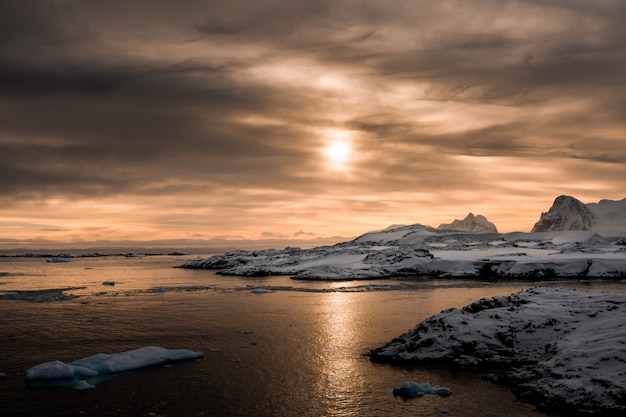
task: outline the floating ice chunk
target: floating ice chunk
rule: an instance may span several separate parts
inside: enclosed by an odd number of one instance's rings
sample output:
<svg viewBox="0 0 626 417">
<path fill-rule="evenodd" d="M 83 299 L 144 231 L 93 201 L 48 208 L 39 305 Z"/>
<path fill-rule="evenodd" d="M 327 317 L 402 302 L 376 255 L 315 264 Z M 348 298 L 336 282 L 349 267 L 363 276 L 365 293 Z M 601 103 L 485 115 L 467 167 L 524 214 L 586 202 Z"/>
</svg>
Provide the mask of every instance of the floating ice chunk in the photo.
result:
<svg viewBox="0 0 626 417">
<path fill-rule="evenodd" d="M 71 294 L 67 294 L 63 291 L 70 290 L 83 289 L 86 287 L 70 287 L 68 288 L 39 290 L 15 291 L 7 291 L 4 295 L 0 295 L 0 299 L 29 301 L 34 302 L 41 302 L 62 301 L 71 300 L 78 297 L 78 296 Z"/>
<path fill-rule="evenodd" d="M 40 364 L 33 367 L 27 370 L 25 380 L 49 379 L 60 379 L 73 377 L 74 373 L 74 368 L 62 362 L 57 360 Z"/>
<path fill-rule="evenodd" d="M 129 351 L 112 354 L 101 353 L 78 360 L 68 364 L 57 360 L 40 364 L 28 369 L 25 378 L 28 383 L 39 382 L 65 380 L 73 381 L 82 378 L 93 380 L 101 380 L 103 376 L 169 362 L 200 358 L 204 352 L 195 352 L 187 349 L 171 350 L 155 346 L 149 346 Z"/>
<path fill-rule="evenodd" d="M 75 390 L 80 391 L 86 391 L 91 390 L 96 388 L 95 386 L 88 383 L 84 380 L 80 380 L 76 385 L 74 388 Z"/>
<path fill-rule="evenodd" d="M 43 380 L 66 379 L 70 379 L 76 376 L 93 376 L 98 375 L 96 371 L 81 367 L 69 365 L 59 360 L 48 362 L 37 365 L 27 370 L 25 379 L 28 381 L 31 380 Z"/>
<path fill-rule="evenodd" d="M 412 381 L 407 381 L 400 387 L 394 387 L 393 392 L 394 396 L 399 396 L 405 399 L 409 399 L 419 397 L 426 395 L 437 395 L 443 397 L 449 397 L 452 393 L 450 389 L 445 387 L 433 386 L 428 383 L 416 383 Z"/>
<path fill-rule="evenodd" d="M 272 292 L 268 289 L 263 287 L 258 287 L 260 288 L 254 288 L 249 291 L 252 293 L 260 294 Z"/>
<path fill-rule="evenodd" d="M 99 373 L 116 373 L 164 363 L 202 357 L 203 353 L 184 349 L 176 350 L 169 350 L 161 347 L 153 346 L 149 346 L 129 351 L 112 354 L 107 354 L 101 353 L 72 362 L 71 365 L 92 369 Z"/>
<path fill-rule="evenodd" d="M 70 259 L 65 257 L 54 257 L 50 259 L 46 262 L 59 263 L 70 262 Z"/>
<path fill-rule="evenodd" d="M 117 283 L 114 281 L 104 281 L 102 284 L 102 285 L 107 286 L 113 286 Z"/>
</svg>

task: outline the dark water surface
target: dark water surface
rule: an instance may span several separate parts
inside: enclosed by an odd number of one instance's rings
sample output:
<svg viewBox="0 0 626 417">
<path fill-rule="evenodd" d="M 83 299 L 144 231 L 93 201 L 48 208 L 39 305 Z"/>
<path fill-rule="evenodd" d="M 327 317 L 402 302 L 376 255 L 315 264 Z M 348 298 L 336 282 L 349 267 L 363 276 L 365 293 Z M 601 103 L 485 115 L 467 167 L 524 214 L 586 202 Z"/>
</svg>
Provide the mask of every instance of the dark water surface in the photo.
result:
<svg viewBox="0 0 626 417">
<path fill-rule="evenodd" d="M 431 369 L 409 369 L 371 363 L 364 354 L 415 326 L 420 321 L 446 308 L 460 307 L 485 296 L 506 295 L 533 285 L 521 282 L 485 283 L 469 280 L 384 280 L 372 282 L 301 282 L 282 277 L 258 278 L 220 277 L 209 271 L 174 269 L 184 259 L 169 256 L 134 259 L 117 258 L 75 259 L 66 264 L 52 264 L 40 259 L 0 258 L 0 293 L 16 290 L 79 287 L 87 288 L 69 291 L 81 296 L 73 300 L 45 303 L 0 299 L 0 370 L 8 376 L 0 382 L 0 415 L 5 416 L 349 416 L 442 416 L 444 411 L 456 416 L 541 416 L 533 404 L 519 403 L 508 389 L 481 380 L 480 374 Z M 23 379 L 26 368 L 55 359 L 68 362 L 100 352 L 114 353 L 150 345 L 205 351 L 204 359 L 129 372 L 98 384 L 94 391 L 80 393 L 71 388 L 26 388 Z M 430 396 L 408 401 L 393 398 L 392 389 L 408 380 L 449 387 L 453 393 L 449 398 Z M 591 283 L 572 281 L 562 286 L 587 289 L 626 292 L 624 283 Z M 257 295 L 249 289 L 269 285 L 283 289 Z M 115 287 L 102 286 L 103 281 L 116 280 Z"/>
</svg>

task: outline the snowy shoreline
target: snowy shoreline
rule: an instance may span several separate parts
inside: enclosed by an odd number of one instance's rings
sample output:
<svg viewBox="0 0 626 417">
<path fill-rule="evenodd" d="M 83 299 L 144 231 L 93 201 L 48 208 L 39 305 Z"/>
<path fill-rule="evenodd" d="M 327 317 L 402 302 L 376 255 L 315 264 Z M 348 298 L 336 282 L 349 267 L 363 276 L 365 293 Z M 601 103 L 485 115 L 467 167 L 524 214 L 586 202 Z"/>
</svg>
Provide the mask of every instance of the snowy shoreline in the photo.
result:
<svg viewBox="0 0 626 417">
<path fill-rule="evenodd" d="M 496 367 L 504 370 L 504 375 L 492 379 L 509 384 L 517 397 L 537 403 L 544 410 L 557 410 L 561 413 L 592 415 L 622 415 L 626 410 L 626 325 L 622 322 L 626 309 L 626 295 L 571 290 L 549 287 L 537 287 L 510 295 L 481 299 L 461 309 L 454 308 L 443 311 L 419 323 L 416 327 L 385 345 L 370 351 L 370 359 L 374 362 L 389 363 L 397 365 L 437 365 L 476 370 Z"/>
<path fill-rule="evenodd" d="M 592 231 L 544 232 L 540 233 L 469 233 L 437 230 L 423 225 L 411 225 L 365 234 L 353 240 L 334 245 L 305 249 L 294 247 L 256 251 L 233 251 L 220 255 L 188 261 L 180 268 L 216 269 L 223 275 L 251 276 L 290 275 L 295 279 L 344 280 L 372 279 L 409 276 L 543 279 L 569 277 L 594 278 L 626 278 L 626 237 L 605 238 Z"/>
</svg>

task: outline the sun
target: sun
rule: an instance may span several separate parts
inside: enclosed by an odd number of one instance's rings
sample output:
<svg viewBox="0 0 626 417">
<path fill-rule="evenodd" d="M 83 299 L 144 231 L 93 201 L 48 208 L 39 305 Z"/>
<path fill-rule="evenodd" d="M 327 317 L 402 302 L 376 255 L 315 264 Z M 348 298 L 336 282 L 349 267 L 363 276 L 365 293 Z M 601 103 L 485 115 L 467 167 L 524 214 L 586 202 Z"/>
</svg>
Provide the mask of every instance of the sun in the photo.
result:
<svg viewBox="0 0 626 417">
<path fill-rule="evenodd" d="M 350 144 L 345 141 L 336 140 L 329 143 L 324 150 L 327 157 L 332 161 L 339 163 L 347 162 L 349 160 L 351 153 L 351 148 Z"/>
<path fill-rule="evenodd" d="M 351 160 L 353 155 L 353 151 L 350 133 L 346 131 L 334 130 L 327 133 L 327 141 L 323 149 L 323 152 L 327 162 L 328 167 L 334 170 L 345 170 Z"/>
</svg>

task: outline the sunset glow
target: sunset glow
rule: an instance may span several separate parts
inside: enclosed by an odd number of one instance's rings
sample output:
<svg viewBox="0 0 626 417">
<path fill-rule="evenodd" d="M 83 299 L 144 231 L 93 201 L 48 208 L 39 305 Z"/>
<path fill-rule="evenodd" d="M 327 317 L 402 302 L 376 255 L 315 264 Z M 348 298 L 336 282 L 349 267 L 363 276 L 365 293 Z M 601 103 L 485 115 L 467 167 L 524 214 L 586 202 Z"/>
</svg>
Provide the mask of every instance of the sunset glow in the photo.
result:
<svg viewBox="0 0 626 417">
<path fill-rule="evenodd" d="M 289 239 L 355 235 L 396 224 L 440 225 L 472 213 L 485 215 L 501 231 L 528 230 L 559 194 L 571 195 L 585 203 L 626 197 L 625 70 L 623 8 L 621 1 L 558 3 L 523 1 L 498 4 L 488 1 L 442 3 L 425 1 L 355 2 L 308 1 L 154 2 L 144 8 L 116 0 L 108 2 L 51 1 L 50 7 L 22 2 L 2 2 L 0 20 L 5 31 L 0 42 L 0 173 L 0 247 L 62 241 L 184 239 Z"/>
</svg>

